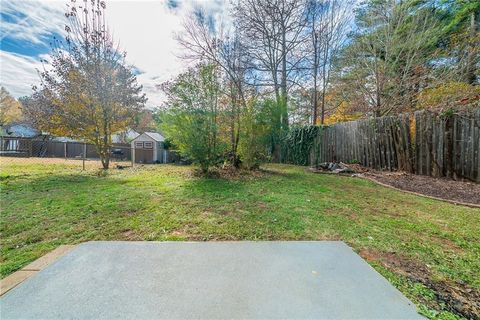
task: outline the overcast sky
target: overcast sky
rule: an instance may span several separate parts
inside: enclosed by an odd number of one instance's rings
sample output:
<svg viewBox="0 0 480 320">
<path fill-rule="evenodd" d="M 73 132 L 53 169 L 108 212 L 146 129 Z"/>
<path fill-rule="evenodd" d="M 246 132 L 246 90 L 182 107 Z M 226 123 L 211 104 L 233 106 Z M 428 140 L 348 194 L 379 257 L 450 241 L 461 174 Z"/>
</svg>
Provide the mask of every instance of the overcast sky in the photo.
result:
<svg viewBox="0 0 480 320">
<path fill-rule="evenodd" d="M 160 104 L 163 96 L 156 86 L 182 71 L 186 65 L 177 57 L 180 51 L 174 37 L 175 33 L 181 32 L 183 21 L 193 9 L 201 7 L 210 13 L 225 14 L 226 6 L 223 0 L 107 0 L 107 20 L 114 37 L 120 43 L 121 49 L 127 51 L 127 62 L 135 66 L 141 73 L 137 76 L 139 83 L 143 85 L 148 98 L 147 106 L 151 108 Z M 4 86 L 13 96 L 18 97 L 30 94 L 32 84 L 38 84 L 39 80 L 36 69 L 42 67 L 39 59 L 47 57 L 50 50 L 50 43 L 54 36 L 61 37 L 64 29 L 66 5 L 70 0 L 0 0 L 1 23 L 0 28 L 1 47 L 0 52 L 0 85 Z"/>
</svg>

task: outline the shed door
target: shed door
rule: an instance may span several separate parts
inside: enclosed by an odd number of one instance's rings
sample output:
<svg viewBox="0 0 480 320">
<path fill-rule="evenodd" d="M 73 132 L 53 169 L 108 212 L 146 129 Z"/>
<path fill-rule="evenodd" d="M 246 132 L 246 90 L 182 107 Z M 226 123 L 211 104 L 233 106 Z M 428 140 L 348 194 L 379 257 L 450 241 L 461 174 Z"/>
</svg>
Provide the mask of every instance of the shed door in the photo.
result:
<svg viewBox="0 0 480 320">
<path fill-rule="evenodd" d="M 153 163 L 153 144 L 152 142 L 144 141 L 146 142 L 140 141 L 135 141 L 135 162 L 138 163 Z"/>
</svg>

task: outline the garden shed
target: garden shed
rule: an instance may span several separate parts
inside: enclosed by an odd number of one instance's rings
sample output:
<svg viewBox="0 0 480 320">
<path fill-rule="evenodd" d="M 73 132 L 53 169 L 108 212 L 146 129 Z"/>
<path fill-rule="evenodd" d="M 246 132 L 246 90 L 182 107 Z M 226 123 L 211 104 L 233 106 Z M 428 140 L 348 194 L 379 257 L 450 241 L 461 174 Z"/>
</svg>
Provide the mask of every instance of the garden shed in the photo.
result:
<svg viewBox="0 0 480 320">
<path fill-rule="evenodd" d="M 134 161 L 137 163 L 165 163 L 166 155 L 164 147 L 164 143 L 165 139 L 160 133 L 152 132 L 144 132 L 133 139 L 131 143 L 131 147 L 134 151 Z"/>
</svg>

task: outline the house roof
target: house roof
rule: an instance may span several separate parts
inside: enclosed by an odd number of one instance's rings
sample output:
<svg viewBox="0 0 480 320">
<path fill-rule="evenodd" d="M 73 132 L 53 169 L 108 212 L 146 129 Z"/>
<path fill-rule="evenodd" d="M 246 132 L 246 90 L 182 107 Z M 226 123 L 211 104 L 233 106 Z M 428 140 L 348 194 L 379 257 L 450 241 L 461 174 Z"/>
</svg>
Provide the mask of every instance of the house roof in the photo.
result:
<svg viewBox="0 0 480 320">
<path fill-rule="evenodd" d="M 4 126 L 2 132 L 3 130 L 2 135 L 10 136 L 12 137 L 16 137 L 31 138 L 37 136 L 40 132 L 30 126 L 30 125 L 22 123 L 12 123 L 12 124 Z"/>
<path fill-rule="evenodd" d="M 144 132 L 143 134 L 147 135 L 148 136 L 154 140 L 158 142 L 162 142 L 166 140 L 165 139 L 160 133 L 152 132 Z M 132 140 L 135 140 L 141 136 L 143 135 L 141 134 L 134 139 Z"/>
<path fill-rule="evenodd" d="M 68 137 L 53 137 L 52 140 L 58 142 L 83 142 L 83 140 L 80 140 Z"/>
<path fill-rule="evenodd" d="M 117 143 L 130 142 L 130 141 L 135 139 L 136 138 L 140 135 L 139 133 L 131 129 L 129 129 L 121 133 L 117 133 L 112 135 L 112 141 L 113 143 Z"/>
</svg>

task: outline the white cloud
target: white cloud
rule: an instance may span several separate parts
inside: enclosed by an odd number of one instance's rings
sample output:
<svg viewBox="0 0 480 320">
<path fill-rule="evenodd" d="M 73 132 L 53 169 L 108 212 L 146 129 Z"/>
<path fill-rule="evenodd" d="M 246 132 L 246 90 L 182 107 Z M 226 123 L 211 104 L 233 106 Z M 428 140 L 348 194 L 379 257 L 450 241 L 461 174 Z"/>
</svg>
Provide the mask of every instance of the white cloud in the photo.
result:
<svg viewBox="0 0 480 320">
<path fill-rule="evenodd" d="M 143 86 L 149 100 L 146 104 L 150 107 L 158 105 L 163 101 L 163 94 L 154 86 L 169 79 L 183 70 L 182 63 L 176 56 L 180 52 L 173 33 L 180 32 L 183 15 L 171 13 L 163 1 L 118 1 L 107 3 L 107 18 L 114 38 L 119 41 L 121 48 L 127 51 L 127 62 L 134 65 L 143 72 L 137 78 Z"/>
<path fill-rule="evenodd" d="M 166 0 L 142 0 L 138 1 L 110 0 L 107 4 L 106 16 L 111 31 L 123 50 L 127 51 L 127 62 L 133 65 L 142 72 L 138 77 L 138 82 L 144 86 L 144 91 L 149 99 L 146 106 L 151 107 L 159 105 L 164 99 L 162 92 L 158 89 L 157 85 L 175 76 L 186 68 L 186 64 L 177 57 L 181 51 L 174 38 L 174 34 L 182 31 L 182 23 L 192 9 L 201 7 L 208 12 L 213 12 L 219 15 L 225 14 L 225 2 L 220 0 L 189 0 L 179 1 L 178 7 L 173 10 L 168 8 Z M 1 37 L 8 36 L 19 41 L 26 41 L 34 43 L 49 43 L 52 32 L 61 33 L 64 28 L 65 19 L 64 14 L 67 1 L 34 1 L 28 0 L 14 1 L 2 0 L 1 12 L 14 17 L 16 11 L 29 17 L 20 18 L 19 23 L 2 21 L 2 30 Z M 1 71 L 0 83 L 6 87 L 17 97 L 22 95 L 29 94 L 31 85 L 38 83 L 38 77 L 35 69 L 41 65 L 38 59 L 2 51 L 2 58 L 0 63 Z"/>
<path fill-rule="evenodd" d="M 4 51 L 0 51 L 0 82 L 14 97 L 19 97 L 31 94 L 31 86 L 39 83 L 39 78 L 36 69 L 42 70 L 42 64 L 36 59 Z"/>
<path fill-rule="evenodd" d="M 30 0 L 18 0 L 14 1 L 2 0 L 1 5 L 1 10 L 2 14 L 5 18 L 1 21 L 0 39 L 7 37 L 22 41 L 26 41 L 37 44 L 45 42 L 48 44 L 52 33 L 60 34 L 64 32 L 64 27 L 66 19 L 64 13 L 66 9 L 66 2 L 62 1 L 45 1 L 41 2 Z"/>
</svg>

